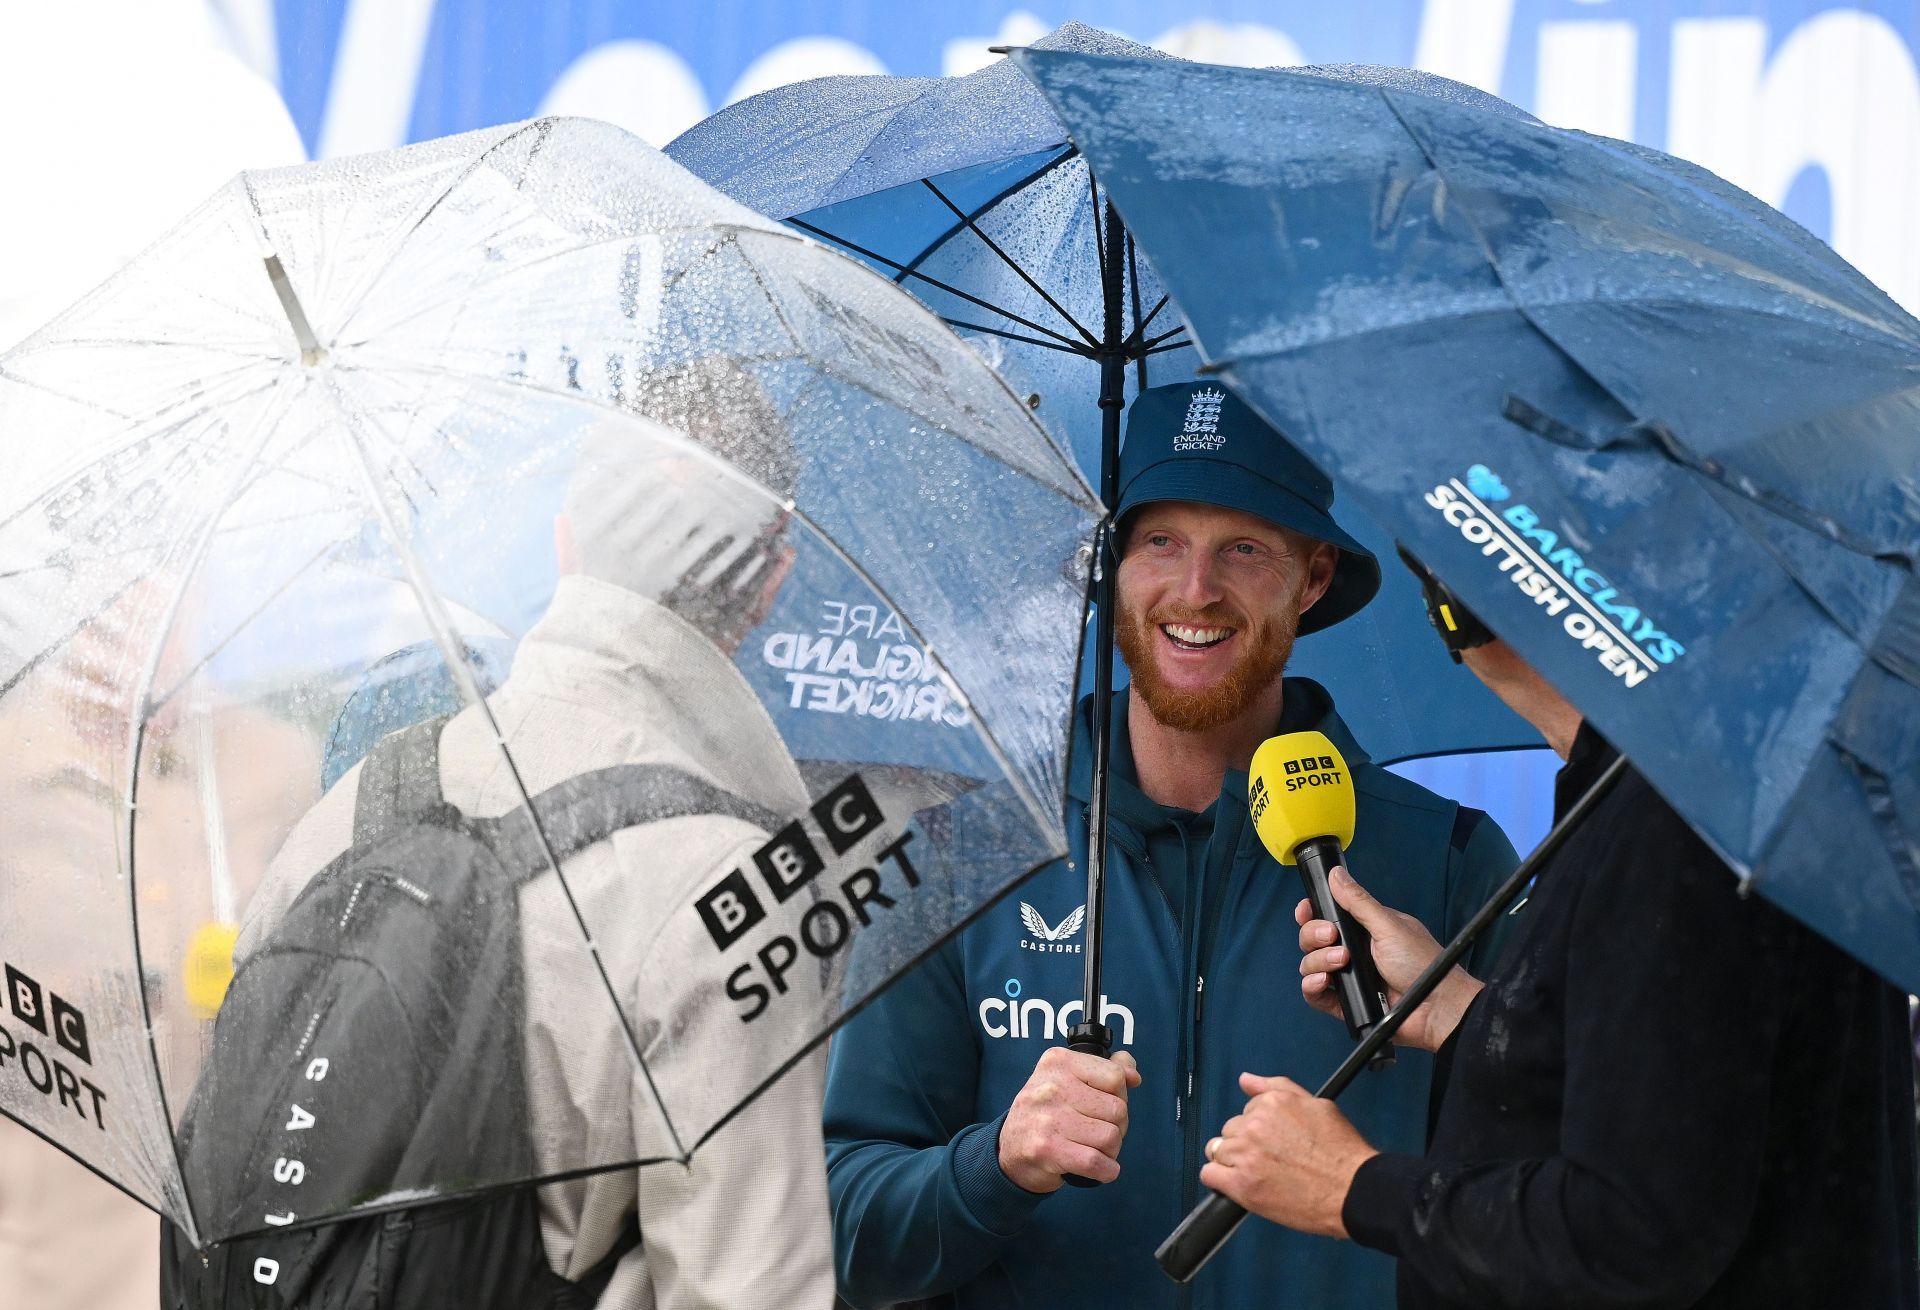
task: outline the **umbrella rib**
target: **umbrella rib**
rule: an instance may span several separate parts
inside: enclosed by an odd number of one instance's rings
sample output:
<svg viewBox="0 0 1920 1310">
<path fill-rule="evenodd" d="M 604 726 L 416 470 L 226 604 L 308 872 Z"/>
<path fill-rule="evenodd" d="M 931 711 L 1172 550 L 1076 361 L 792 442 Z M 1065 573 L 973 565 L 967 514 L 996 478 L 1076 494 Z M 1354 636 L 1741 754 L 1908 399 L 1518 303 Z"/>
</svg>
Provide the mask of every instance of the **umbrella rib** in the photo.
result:
<svg viewBox="0 0 1920 1310">
<path fill-rule="evenodd" d="M 1056 342 L 994 328 L 965 320 L 943 317 L 941 321 L 954 328 L 977 332 L 1085 358 L 1091 358 L 1091 352 L 1084 348 L 1073 345 L 1063 345 Z"/>
<path fill-rule="evenodd" d="M 115 591 L 93 611 L 83 617 L 62 636 L 22 662 L 19 668 L 0 685 L 0 699 L 4 699 L 16 687 L 33 673 L 51 655 L 76 637 L 92 623 L 110 610 L 141 580 L 135 577 Z"/>
<path fill-rule="evenodd" d="M 136 979 L 145 979 L 145 969 L 140 928 L 136 832 L 142 757 L 150 720 L 149 701 L 166 648 L 192 582 L 220 522 L 235 503 L 254 464 L 276 434 L 278 417 L 291 403 L 291 391 L 284 391 L 257 421 L 259 434 L 214 512 L 210 514 L 188 552 L 146 662 L 134 706 L 128 746 L 128 774 L 124 799 L 128 900 Z M 153 1019 L 147 988 L 143 980 L 139 989 L 157 1093 L 163 1118 L 170 1125 L 173 1121 L 157 1044 L 152 1037 Z M 190 1240 L 198 1247 L 199 1230 L 177 1145 L 170 1140 Z"/>
<path fill-rule="evenodd" d="M 134 414 L 110 407 L 0 366 L 0 380 L 14 383 L 131 424 L 138 424 L 142 420 Z M 198 375 L 195 382 L 202 383 L 257 369 L 257 362 L 243 359 L 226 367 Z M 204 388 L 157 411 L 148 418 L 158 417 L 205 395 Z M 115 449 L 122 449 L 140 439 L 135 437 Z"/>
<path fill-rule="evenodd" d="M 496 153 L 529 133 L 537 133 L 543 140 L 534 147 L 535 154 L 551 130 L 551 121 L 536 120 L 516 130 L 508 132 L 470 161 L 426 204 L 403 232 L 398 235 L 383 257 L 348 298 L 338 320 L 341 333 L 358 313 L 369 296 L 415 235 L 457 189 L 491 160 Z M 257 218 L 260 210 L 256 201 L 254 207 Z M 249 199 L 253 198 L 249 185 Z"/>
<path fill-rule="evenodd" d="M 1063 165 L 1079 157 L 1078 147 L 1069 146 L 1046 162 L 1044 166 L 1010 184 L 998 193 L 986 199 L 973 211 L 976 218 L 995 208 L 1011 197 L 1030 187 Z M 953 223 L 931 241 L 905 266 L 904 271 L 911 273 L 940 250 L 957 235 L 966 230 L 964 223 Z"/>
<path fill-rule="evenodd" d="M 1133 343 L 1138 344 L 1142 339 L 1146 330 L 1162 311 L 1170 303 L 1170 295 L 1164 292 L 1152 309 L 1143 318 L 1138 320 L 1133 335 Z"/>
<path fill-rule="evenodd" d="M 1030 274 L 999 245 L 979 227 L 974 217 L 964 212 L 947 197 L 931 179 L 922 179 L 922 184 L 959 219 L 965 228 L 971 232 L 1054 310 L 1091 347 L 1098 349 L 1100 342 L 1082 325 Z"/>
<path fill-rule="evenodd" d="M 1103 286 L 1105 282 L 1107 255 L 1104 238 L 1103 225 L 1100 221 L 1102 206 L 1097 178 L 1093 172 L 1089 160 L 1088 175 L 1090 198 L 1090 212 L 1093 216 L 1092 235 L 1096 258 L 1096 269 Z"/>
<path fill-rule="evenodd" d="M 211 411 L 214 405 L 207 404 L 186 415 L 172 419 L 155 430 L 144 431 L 135 417 L 104 409 L 100 411 L 135 425 L 134 435 L 108 449 L 101 451 L 77 468 L 71 468 L 55 481 L 42 488 L 35 498 L 0 519 L 0 532 L 9 527 L 24 515 L 40 507 L 52 492 L 66 488 L 127 451 L 145 442 L 172 434 L 187 423 Z M 249 386 L 230 396 L 219 399 L 221 405 L 233 405 L 271 389 L 274 383 L 269 381 Z M 39 388 L 50 394 L 82 404 L 87 402 L 49 388 Z M 247 366 L 238 365 L 222 374 L 237 373 Z M 203 391 L 193 399 L 206 399 Z"/>
<path fill-rule="evenodd" d="M 903 276 L 915 278 L 947 293 L 1049 337 L 1068 346 L 1077 348 L 1080 344 L 1070 336 L 1047 327 L 899 262 L 797 218 L 791 218 L 788 223 L 809 233 L 833 242 L 854 253 L 887 266 Z"/>
<path fill-rule="evenodd" d="M 460 652 L 450 623 L 419 559 L 402 534 L 390 503 L 380 492 L 374 462 L 354 411 L 347 406 L 337 387 L 329 386 L 326 393 L 344 422 L 344 434 L 361 474 L 364 492 L 388 542 L 400 560 L 430 629 L 466 703 L 478 712 L 491 735 L 545 857 L 570 908 L 617 1019 L 630 1054 L 646 1083 L 680 1160 L 689 1158 L 626 1011 L 622 1008 L 599 946 L 534 808 L 528 788 L 489 704 L 473 682 L 472 674 Z"/>
<path fill-rule="evenodd" d="M 1626 413 L 1634 415 L 1635 409 L 1548 333 L 1512 285 L 1485 232 L 1466 206 L 1454 205 L 1451 212 L 1459 214 L 1471 231 L 1486 263 L 1510 306 L 1540 337 L 1562 353 L 1577 369 Z M 1448 183 L 1447 172 L 1426 141 L 1408 120 L 1393 95 L 1382 87 L 1377 94 L 1443 185 Z"/>
</svg>

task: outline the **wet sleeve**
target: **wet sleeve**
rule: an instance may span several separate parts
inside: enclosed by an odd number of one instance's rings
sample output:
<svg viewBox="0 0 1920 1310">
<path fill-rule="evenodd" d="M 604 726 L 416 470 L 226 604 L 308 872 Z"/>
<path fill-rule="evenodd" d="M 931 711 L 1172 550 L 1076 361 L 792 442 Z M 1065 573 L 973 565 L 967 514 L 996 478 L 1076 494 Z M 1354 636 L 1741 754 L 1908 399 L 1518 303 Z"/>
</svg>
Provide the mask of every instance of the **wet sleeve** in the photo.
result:
<svg viewBox="0 0 1920 1310">
<path fill-rule="evenodd" d="M 1669 812 L 1614 837 L 1576 905 L 1567 976 L 1560 1154 L 1534 1159 L 1461 1160 L 1382 1155 L 1358 1172 L 1342 1213 L 1354 1240 L 1394 1255 L 1447 1300 L 1489 1308 L 1552 1305 L 1649 1310 L 1694 1305 L 1735 1255 L 1755 1203 L 1765 1147 L 1771 1071 L 1791 985 L 1786 938 L 1776 911 L 1736 895 L 1733 877 Z"/>
<path fill-rule="evenodd" d="M 967 1008 L 959 946 L 950 943 L 894 984 L 836 1034 L 831 1045 L 825 1106 L 825 1133 L 835 1258 L 842 1296 L 857 1307 L 877 1307 L 939 1295 L 967 1283 L 996 1260 L 1045 1197 L 1022 1190 L 997 1165 L 1000 1118 L 979 1122 L 974 1114 L 980 1060 Z"/>
</svg>

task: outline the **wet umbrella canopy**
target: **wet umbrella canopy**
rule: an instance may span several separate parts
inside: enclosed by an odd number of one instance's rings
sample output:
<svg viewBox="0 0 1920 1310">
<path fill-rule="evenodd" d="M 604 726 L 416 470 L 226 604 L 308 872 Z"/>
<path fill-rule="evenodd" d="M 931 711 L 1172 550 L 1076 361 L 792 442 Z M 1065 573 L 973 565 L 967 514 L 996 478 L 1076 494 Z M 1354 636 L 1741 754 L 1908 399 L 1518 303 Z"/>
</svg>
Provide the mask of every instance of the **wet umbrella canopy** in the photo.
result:
<svg viewBox="0 0 1920 1310">
<path fill-rule="evenodd" d="M 391 729 L 453 704 L 442 751 L 491 777 L 502 830 L 546 861 L 534 882 L 555 912 L 522 911 L 534 986 L 567 1015 L 561 1049 L 620 1052 L 622 1085 L 652 1090 L 630 1124 L 510 1167 L 452 1136 L 398 1175 L 347 1194 L 310 1158 L 297 1223 L 409 1198 L 685 1156 L 837 1021 L 1033 865 L 1059 854 L 1064 753 L 1096 501 L 1069 461 L 993 374 L 925 309 L 852 261 L 728 202 L 637 141 L 601 124 L 551 119 L 325 165 L 242 176 L 102 289 L 0 360 L 0 422 L 13 472 L 0 496 L 0 952 L 11 1002 L 0 1020 L 0 1107 L 207 1243 L 287 1219 L 261 1172 L 183 1180 L 175 1136 L 206 1057 L 228 923 L 245 919 L 240 975 L 311 873 L 285 856 L 360 775 L 356 770 L 301 824 L 328 778 Z M 681 736 L 658 747 L 787 840 L 734 872 L 678 857 L 671 837 L 650 842 L 652 883 L 616 898 L 567 883 L 527 804 L 592 743 L 546 743 L 544 759 L 515 757 L 527 726 L 510 715 L 536 624 L 550 636 L 562 620 L 616 667 L 659 663 Z M 629 653 L 580 595 L 652 615 Z M 342 1055 L 409 1077 L 407 1048 Z M 436 980 L 449 1014 L 493 1003 Z M 263 1125 L 196 1122 L 195 1132 L 251 1134 Z M 236 989 L 218 1021 L 245 1029 Z"/>
<path fill-rule="evenodd" d="M 1920 325 L 1823 244 L 1753 198 L 1689 164 L 1625 143 L 1547 127 L 1474 90 L 1398 70 L 1348 69 L 1254 72 L 1031 51 L 1018 54 L 1088 154 L 1223 380 L 1278 424 L 1594 722 L 1751 886 L 1910 992 L 1920 988 L 1920 445 Z"/>
<path fill-rule="evenodd" d="M 669 155 L 736 200 L 846 249 L 925 301 L 1000 372 L 1101 487 L 1104 371 L 1113 360 L 1112 394 L 1124 404 L 1146 387 L 1191 380 L 1200 361 L 1154 266 L 1120 224 L 1108 231 L 1107 188 L 1016 60 L 1001 60 L 963 78 L 839 76 L 778 87 L 724 108 L 667 146 Z M 1378 601 L 1297 648 L 1290 671 L 1318 679 L 1332 691 L 1347 724 L 1376 760 L 1384 762 L 1438 753 L 1539 745 L 1537 734 L 1470 679 L 1456 673 L 1426 639 L 1412 582 L 1387 569 Z M 1190 65 L 1084 24 L 1069 22 L 1037 43 L 1035 49 L 1151 59 L 1173 70 Z M 1391 558 L 1392 536 L 1344 501 L 1335 514 L 1379 559 Z M 1224 293 L 1241 285 L 1243 271 L 1226 265 L 1215 274 Z"/>
</svg>

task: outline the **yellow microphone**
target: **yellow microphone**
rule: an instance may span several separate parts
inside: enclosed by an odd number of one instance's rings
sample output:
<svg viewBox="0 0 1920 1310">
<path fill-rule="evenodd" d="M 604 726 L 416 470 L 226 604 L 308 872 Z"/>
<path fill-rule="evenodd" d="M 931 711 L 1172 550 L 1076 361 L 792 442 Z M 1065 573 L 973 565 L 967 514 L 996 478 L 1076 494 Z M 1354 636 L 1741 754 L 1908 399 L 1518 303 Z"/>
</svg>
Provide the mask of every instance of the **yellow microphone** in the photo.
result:
<svg viewBox="0 0 1920 1310">
<path fill-rule="evenodd" d="M 1331 870 L 1344 862 L 1343 850 L 1354 838 L 1356 803 L 1351 774 L 1339 751 L 1323 733 L 1309 731 L 1286 734 L 1267 739 L 1256 751 L 1250 767 L 1249 808 L 1257 832 L 1266 848 L 1280 863 L 1297 867 L 1316 918 L 1333 922 L 1350 954 L 1350 965 L 1333 973 L 1349 1032 L 1357 1043 L 1383 1018 L 1388 1006 L 1372 957 L 1370 934 L 1334 900 L 1328 880 Z M 1395 1059 L 1390 1044 L 1369 1065 L 1375 1069 L 1390 1066 Z"/>
</svg>

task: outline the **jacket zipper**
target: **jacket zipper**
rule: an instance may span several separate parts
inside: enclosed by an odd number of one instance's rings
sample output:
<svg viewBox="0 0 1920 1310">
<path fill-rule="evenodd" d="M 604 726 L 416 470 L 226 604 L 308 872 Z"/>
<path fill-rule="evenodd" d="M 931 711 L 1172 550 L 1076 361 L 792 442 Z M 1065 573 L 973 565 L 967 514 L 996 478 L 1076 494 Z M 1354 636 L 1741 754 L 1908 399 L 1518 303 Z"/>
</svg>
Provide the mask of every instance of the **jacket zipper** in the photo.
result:
<svg viewBox="0 0 1920 1310">
<path fill-rule="evenodd" d="M 1221 911 L 1232 882 L 1246 830 L 1233 811 L 1222 805 L 1209 838 L 1208 855 L 1224 850 L 1224 857 L 1203 860 L 1203 866 L 1189 882 L 1192 916 L 1189 920 L 1187 974 L 1195 979 L 1190 1035 L 1188 1039 L 1185 1102 L 1196 1112 L 1186 1115 L 1183 1133 L 1180 1216 L 1189 1213 L 1198 1200 L 1203 1136 L 1215 1129 L 1202 1124 L 1197 1109 L 1197 1072 L 1200 1062 L 1205 986 L 1204 973 L 1219 926 L 1217 914 L 1212 925 L 1201 924 L 1210 898 L 1207 889 L 1208 876 L 1217 876 L 1221 882 Z M 1193 1284 L 1181 1284 L 1176 1301 L 1177 1310 L 1190 1310 L 1194 1302 Z"/>
<path fill-rule="evenodd" d="M 1200 1015 L 1203 986 L 1200 967 L 1201 923 L 1206 902 L 1207 860 L 1195 866 L 1187 830 L 1182 824 L 1179 829 L 1187 859 L 1186 910 L 1182 925 L 1183 948 L 1180 978 L 1194 978 L 1196 982 L 1181 1044 L 1183 1056 L 1182 1085 L 1176 1088 L 1176 1117 L 1182 1137 L 1179 1214 L 1185 1215 L 1197 1201 L 1200 1118 L 1194 1105 L 1200 1040 Z M 1194 1297 L 1192 1284 L 1180 1284 L 1176 1298 L 1176 1310 L 1190 1310 Z"/>
</svg>

